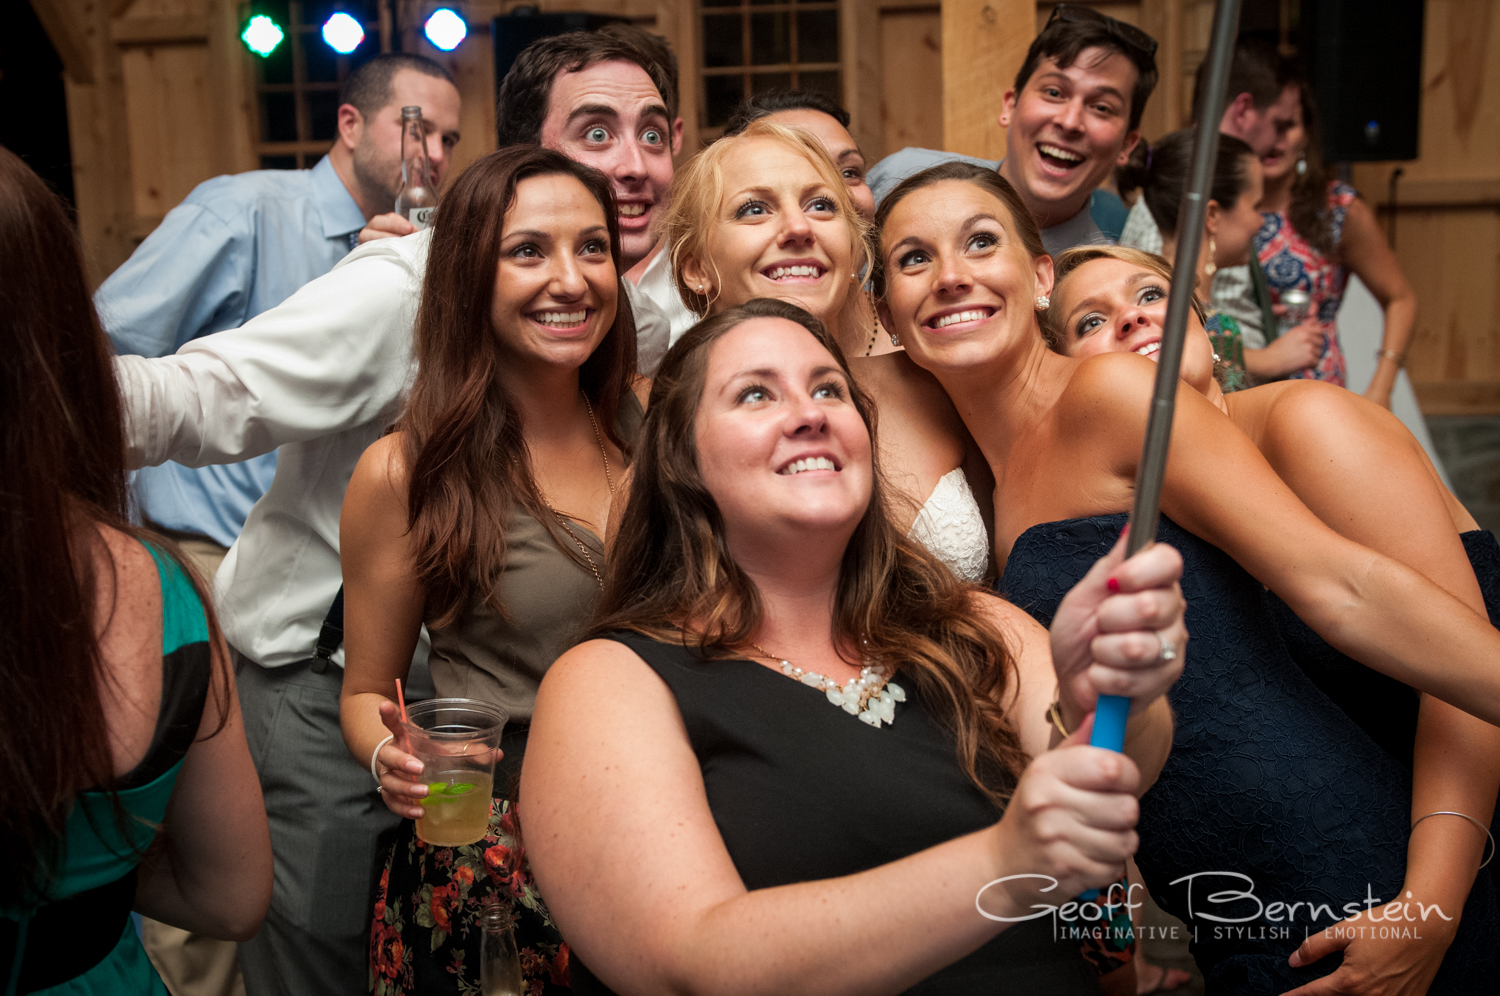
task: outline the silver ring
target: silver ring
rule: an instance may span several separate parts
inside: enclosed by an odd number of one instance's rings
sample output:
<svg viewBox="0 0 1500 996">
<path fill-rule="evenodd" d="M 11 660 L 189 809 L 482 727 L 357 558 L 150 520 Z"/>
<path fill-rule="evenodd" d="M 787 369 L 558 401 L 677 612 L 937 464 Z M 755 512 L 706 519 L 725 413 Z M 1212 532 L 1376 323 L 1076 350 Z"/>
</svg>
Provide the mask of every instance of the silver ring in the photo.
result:
<svg viewBox="0 0 1500 996">
<path fill-rule="evenodd" d="M 1174 661 L 1177 657 L 1177 649 L 1173 643 L 1167 639 L 1161 631 L 1156 632 L 1160 645 L 1160 649 L 1157 661 L 1159 663 L 1168 663 Z"/>
</svg>

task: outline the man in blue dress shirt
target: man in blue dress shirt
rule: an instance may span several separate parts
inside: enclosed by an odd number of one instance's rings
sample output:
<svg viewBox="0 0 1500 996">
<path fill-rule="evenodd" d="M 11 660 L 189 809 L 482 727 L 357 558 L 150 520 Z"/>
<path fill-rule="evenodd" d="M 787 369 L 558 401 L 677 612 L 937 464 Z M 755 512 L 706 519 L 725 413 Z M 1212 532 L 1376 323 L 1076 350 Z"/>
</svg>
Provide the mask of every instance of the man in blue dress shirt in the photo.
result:
<svg viewBox="0 0 1500 996">
<path fill-rule="evenodd" d="M 338 116 L 339 135 L 328 154 L 309 170 L 265 170 L 215 178 L 199 185 L 101 286 L 94 299 L 117 353 L 150 356 L 170 355 L 188 340 L 240 325 L 280 303 L 310 280 L 325 274 L 358 243 L 358 234 L 369 219 L 392 210 L 400 184 L 401 106 L 422 106 L 434 188 L 441 183 L 459 135 L 460 97 L 448 72 L 440 64 L 416 54 L 379 55 L 353 72 L 344 85 Z M 235 464 L 190 469 L 174 463 L 138 471 L 134 489 L 144 517 L 177 537 L 211 574 L 241 530 L 249 510 L 271 484 L 277 459 L 274 452 Z"/>
<path fill-rule="evenodd" d="M 338 137 L 327 155 L 310 170 L 264 170 L 215 178 L 199 185 L 101 286 L 94 299 L 117 353 L 153 356 L 170 355 L 189 340 L 240 325 L 283 302 L 306 283 L 325 274 L 354 247 L 369 218 L 392 211 L 400 183 L 401 107 L 422 107 L 433 186 L 439 189 L 459 137 L 460 97 L 449 73 L 435 61 L 412 54 L 380 55 L 361 66 L 345 82 L 338 111 Z M 275 451 L 239 463 L 193 468 L 174 463 L 138 470 L 133 484 L 144 517 L 177 539 L 210 578 L 241 530 L 251 508 L 272 483 L 277 459 Z M 220 996 L 237 990 L 236 946 L 146 920 L 142 933 L 149 953 L 176 996 Z M 252 949 L 244 962 L 252 993 L 269 992 L 278 986 Z"/>
</svg>

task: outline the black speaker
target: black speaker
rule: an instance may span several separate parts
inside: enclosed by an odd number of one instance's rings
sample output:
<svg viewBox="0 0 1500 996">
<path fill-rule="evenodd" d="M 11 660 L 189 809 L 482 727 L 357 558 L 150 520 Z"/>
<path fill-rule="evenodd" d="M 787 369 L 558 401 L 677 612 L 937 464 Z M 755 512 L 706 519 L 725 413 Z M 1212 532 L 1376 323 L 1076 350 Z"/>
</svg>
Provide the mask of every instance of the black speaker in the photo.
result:
<svg viewBox="0 0 1500 996">
<path fill-rule="evenodd" d="M 1305 0 L 1300 4 L 1299 49 L 1306 61 L 1320 113 L 1325 162 L 1408 160 L 1417 158 L 1425 0 Z M 1454 72 L 1478 72 L 1478 67 L 1454 67 Z"/>
<path fill-rule="evenodd" d="M 530 7 L 519 7 L 508 15 L 494 17 L 490 23 L 493 42 L 496 97 L 504 78 L 520 53 L 529 45 L 542 38 L 578 30 L 595 30 L 611 23 L 628 21 L 627 17 L 583 12 L 541 13 Z"/>
</svg>

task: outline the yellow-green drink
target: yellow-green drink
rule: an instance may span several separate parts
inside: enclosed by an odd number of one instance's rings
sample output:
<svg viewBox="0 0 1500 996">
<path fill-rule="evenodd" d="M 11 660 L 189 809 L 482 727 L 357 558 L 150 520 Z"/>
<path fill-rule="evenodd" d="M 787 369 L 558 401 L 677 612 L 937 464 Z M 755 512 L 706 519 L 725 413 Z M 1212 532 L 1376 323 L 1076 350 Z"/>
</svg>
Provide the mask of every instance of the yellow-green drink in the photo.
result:
<svg viewBox="0 0 1500 996">
<path fill-rule="evenodd" d="M 487 830 L 493 782 L 493 773 L 506 713 L 491 703 L 465 698 L 443 698 L 409 704 L 405 726 L 411 752 L 425 768 L 421 780 L 428 785 L 428 795 L 420 800 L 425 814 L 416 821 L 416 833 L 421 840 L 437 846 L 459 846 L 479 842 Z"/>
</svg>

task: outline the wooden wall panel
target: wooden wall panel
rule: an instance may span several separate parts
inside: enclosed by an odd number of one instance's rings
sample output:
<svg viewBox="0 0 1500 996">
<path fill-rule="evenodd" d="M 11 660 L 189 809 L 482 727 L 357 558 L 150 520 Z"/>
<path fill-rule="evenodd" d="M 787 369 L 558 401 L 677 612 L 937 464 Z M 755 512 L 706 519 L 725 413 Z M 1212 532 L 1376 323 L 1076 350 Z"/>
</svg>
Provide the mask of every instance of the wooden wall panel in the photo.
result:
<svg viewBox="0 0 1500 996">
<path fill-rule="evenodd" d="M 489 21 L 470 23 L 469 34 L 464 43 L 453 52 L 443 52 L 418 35 L 407 49 L 438 61 L 453 75 L 461 96 L 460 142 L 454 149 L 448 175 L 449 182 L 473 161 L 496 147 L 495 120 L 495 92 L 493 48 Z"/>
<path fill-rule="evenodd" d="M 203 138 L 212 131 L 212 103 L 207 88 L 207 45 L 165 45 L 127 48 L 122 54 L 134 211 L 140 218 L 160 218 L 204 180 L 214 175 L 212 145 Z"/>
<path fill-rule="evenodd" d="M 944 149 L 991 160 L 1004 157 L 1006 131 L 998 125 L 1003 95 L 1016 73 L 1035 34 L 1036 0 L 942 0 L 943 116 Z"/>
<path fill-rule="evenodd" d="M 871 161 L 906 147 L 942 148 L 943 138 L 943 80 L 941 15 L 937 7 L 884 10 L 880 16 L 882 75 L 881 128 L 883 147 L 877 151 L 865 150 Z"/>
</svg>

